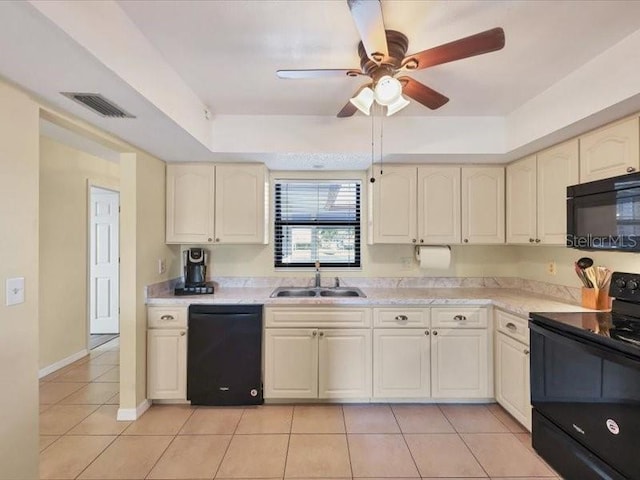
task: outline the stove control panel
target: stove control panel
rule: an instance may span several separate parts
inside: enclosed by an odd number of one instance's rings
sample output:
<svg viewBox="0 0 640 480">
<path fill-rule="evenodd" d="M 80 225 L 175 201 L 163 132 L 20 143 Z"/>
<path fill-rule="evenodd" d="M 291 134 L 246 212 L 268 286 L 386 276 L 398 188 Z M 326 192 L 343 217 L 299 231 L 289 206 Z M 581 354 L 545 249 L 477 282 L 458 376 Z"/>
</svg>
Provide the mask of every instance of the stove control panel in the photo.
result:
<svg viewBox="0 0 640 480">
<path fill-rule="evenodd" d="M 609 292 L 609 296 L 619 299 L 640 302 L 640 274 L 618 272 L 614 272 L 612 275 Z"/>
</svg>

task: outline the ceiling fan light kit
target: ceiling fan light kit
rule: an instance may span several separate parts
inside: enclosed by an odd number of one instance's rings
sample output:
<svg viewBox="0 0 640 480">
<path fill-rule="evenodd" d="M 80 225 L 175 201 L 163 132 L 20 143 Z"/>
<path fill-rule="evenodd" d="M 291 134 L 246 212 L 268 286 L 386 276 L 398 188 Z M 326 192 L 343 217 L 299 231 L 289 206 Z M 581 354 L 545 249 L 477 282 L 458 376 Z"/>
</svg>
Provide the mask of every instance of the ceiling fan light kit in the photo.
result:
<svg viewBox="0 0 640 480">
<path fill-rule="evenodd" d="M 358 110 L 368 115 L 374 100 L 378 103 L 387 107 L 387 116 L 393 115 L 410 103 L 402 94 L 433 110 L 441 107 L 449 101 L 447 97 L 410 77 L 397 75 L 492 52 L 502 49 L 506 43 L 503 28 L 494 28 L 407 56 L 408 38 L 399 31 L 385 29 L 380 0 L 346 0 L 354 21 L 361 40 L 358 46 L 358 51 L 361 69 L 279 70 L 276 75 L 281 78 L 310 78 L 337 77 L 365 75 L 373 80 L 373 91 L 369 85 L 361 87 L 340 111 L 337 117 L 350 117 Z"/>
</svg>

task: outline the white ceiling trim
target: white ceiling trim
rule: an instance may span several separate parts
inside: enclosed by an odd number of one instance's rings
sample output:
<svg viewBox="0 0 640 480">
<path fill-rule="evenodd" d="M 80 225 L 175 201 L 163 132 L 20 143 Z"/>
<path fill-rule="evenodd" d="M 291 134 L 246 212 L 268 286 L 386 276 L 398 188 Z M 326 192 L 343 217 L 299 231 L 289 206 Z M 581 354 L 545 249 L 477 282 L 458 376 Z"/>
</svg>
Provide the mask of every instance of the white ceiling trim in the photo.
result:
<svg viewBox="0 0 640 480">
<path fill-rule="evenodd" d="M 204 116 L 208 108 L 150 43 L 116 2 L 110 0 L 88 1 L 60 1 L 56 2 L 35 0 L 30 2 L 33 6 L 97 59 L 203 145 L 209 148 L 211 144 L 211 130 L 210 121 Z"/>
</svg>

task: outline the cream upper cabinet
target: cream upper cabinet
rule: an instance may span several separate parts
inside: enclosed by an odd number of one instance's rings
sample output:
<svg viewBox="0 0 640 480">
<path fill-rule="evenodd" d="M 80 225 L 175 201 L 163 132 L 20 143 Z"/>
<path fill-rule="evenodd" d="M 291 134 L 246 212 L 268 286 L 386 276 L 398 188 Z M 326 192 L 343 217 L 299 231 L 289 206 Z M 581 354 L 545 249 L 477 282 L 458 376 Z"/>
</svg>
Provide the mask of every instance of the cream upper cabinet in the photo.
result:
<svg viewBox="0 0 640 480">
<path fill-rule="evenodd" d="M 261 243 L 267 243 L 266 233 L 267 229 L 265 224 L 267 205 L 265 197 L 267 178 L 267 171 L 265 166 L 260 164 L 221 164 L 216 166 L 215 199 L 215 241 L 222 243 L 252 244 Z"/>
<path fill-rule="evenodd" d="M 577 184 L 579 180 L 578 168 L 579 164 L 579 153 L 578 140 L 574 139 L 543 151 L 537 154 L 537 234 L 536 238 L 542 245 L 566 245 L 566 190 L 568 186 Z"/>
<path fill-rule="evenodd" d="M 507 243 L 518 244 L 564 245 L 566 241 L 566 187 L 578 183 L 578 140 L 574 139 L 508 165 L 506 172 L 506 213 Z"/>
<path fill-rule="evenodd" d="M 460 188 L 461 176 L 460 167 L 432 166 L 419 167 L 417 173 L 418 177 L 418 238 L 420 244 L 440 244 L 461 243 L 461 229 Z"/>
<path fill-rule="evenodd" d="M 171 243 L 267 243 L 267 203 L 266 198 L 267 170 L 263 164 L 169 164 L 167 169 L 166 242 Z"/>
<path fill-rule="evenodd" d="M 488 244 L 505 243 L 505 190 L 504 167 L 462 167 L 462 239 L 464 244 Z"/>
<path fill-rule="evenodd" d="M 166 174 L 166 243 L 209 243 L 214 241 L 214 212 L 215 166 L 210 164 L 168 164 Z"/>
<path fill-rule="evenodd" d="M 417 207 L 416 200 L 417 180 L 415 167 L 395 166 L 384 166 L 382 175 L 379 168 L 374 168 L 373 175 L 375 181 L 371 186 L 371 214 L 370 223 L 372 227 L 372 243 L 389 244 L 417 243 L 417 226 L 416 221 Z"/>
<path fill-rule="evenodd" d="M 537 173 L 536 156 L 534 155 L 508 165 L 506 169 L 506 225 L 507 243 L 533 243 L 537 237 L 536 177 Z"/>
<path fill-rule="evenodd" d="M 580 145 L 580 183 L 583 183 L 633 172 L 637 172 L 640 168 L 640 133 L 638 116 L 614 123 L 579 137 Z"/>
</svg>

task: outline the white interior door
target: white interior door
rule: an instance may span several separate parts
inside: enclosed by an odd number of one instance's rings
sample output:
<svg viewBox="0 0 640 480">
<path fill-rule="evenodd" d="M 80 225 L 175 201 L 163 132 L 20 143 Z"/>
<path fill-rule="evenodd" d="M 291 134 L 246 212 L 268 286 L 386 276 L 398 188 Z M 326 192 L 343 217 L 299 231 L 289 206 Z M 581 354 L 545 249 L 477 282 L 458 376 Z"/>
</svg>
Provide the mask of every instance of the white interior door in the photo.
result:
<svg viewBox="0 0 640 480">
<path fill-rule="evenodd" d="M 90 191 L 90 318 L 90 334 L 115 334 L 119 332 L 119 193 L 92 187 Z"/>
</svg>

